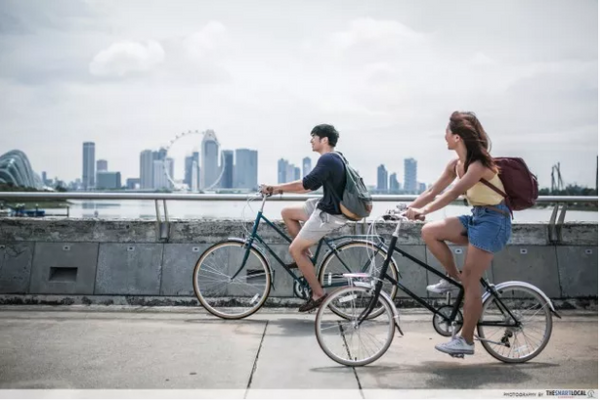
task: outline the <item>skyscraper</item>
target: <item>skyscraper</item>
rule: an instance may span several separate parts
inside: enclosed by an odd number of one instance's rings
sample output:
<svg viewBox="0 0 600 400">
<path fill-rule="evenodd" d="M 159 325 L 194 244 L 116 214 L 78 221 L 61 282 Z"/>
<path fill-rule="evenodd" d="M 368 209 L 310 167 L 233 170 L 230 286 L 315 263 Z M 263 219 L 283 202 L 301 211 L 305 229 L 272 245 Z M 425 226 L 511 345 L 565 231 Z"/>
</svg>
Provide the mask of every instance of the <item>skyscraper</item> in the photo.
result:
<svg viewBox="0 0 600 400">
<path fill-rule="evenodd" d="M 299 167 L 295 167 L 294 172 L 294 180 L 300 180 L 302 178 L 301 173 L 301 169 Z"/>
<path fill-rule="evenodd" d="M 83 142 L 83 166 L 82 183 L 84 190 L 92 190 L 95 186 L 95 142 Z"/>
<path fill-rule="evenodd" d="M 108 171 L 108 162 L 105 160 L 98 160 L 96 163 L 96 172 L 107 171 Z"/>
<path fill-rule="evenodd" d="M 197 151 L 193 151 L 192 156 L 193 160 L 196 164 L 192 171 L 192 176 L 195 172 L 196 177 L 195 184 L 196 189 L 194 190 L 197 191 L 200 189 L 200 164 L 201 166 L 200 159 L 200 153 Z M 191 187 L 194 187 L 194 183 L 192 180 L 191 184 L 192 183 Z"/>
<path fill-rule="evenodd" d="M 287 183 L 287 179 L 288 161 L 284 159 L 280 159 L 278 162 L 278 184 Z"/>
<path fill-rule="evenodd" d="M 219 165 L 219 146 L 215 132 L 211 130 L 206 130 L 204 134 L 201 147 L 202 148 L 201 167 L 201 188 L 206 189 L 218 183 L 217 180 L 220 174 Z"/>
<path fill-rule="evenodd" d="M 404 178 L 404 190 L 409 193 L 414 194 L 418 191 L 417 182 L 417 162 L 414 158 L 409 158 L 404 160 L 405 177 Z"/>
<path fill-rule="evenodd" d="M 302 161 L 302 175 L 303 177 L 307 175 L 311 172 L 312 168 L 312 162 L 311 158 L 307 157 L 305 157 Z"/>
<path fill-rule="evenodd" d="M 295 180 L 295 168 L 294 164 L 288 163 L 286 173 L 286 178 L 285 182 L 291 182 Z"/>
<path fill-rule="evenodd" d="M 246 189 L 254 189 L 258 188 L 258 154 L 256 150 L 244 149 L 237 149 L 235 156 L 234 179 L 234 187 Z"/>
<path fill-rule="evenodd" d="M 170 181 L 169 181 L 165 172 L 165 168 L 171 175 L 174 168 L 173 161 L 172 157 L 165 160 L 153 160 L 153 188 L 158 190 L 163 189 L 170 189 L 171 187 Z"/>
<path fill-rule="evenodd" d="M 167 164 L 167 168 L 169 175 L 169 177 L 173 180 L 175 179 L 174 172 L 174 159 L 172 158 L 166 158 Z M 172 187 L 172 184 L 169 180 L 169 187 Z"/>
<path fill-rule="evenodd" d="M 400 191 L 400 185 L 397 178 L 397 174 L 395 173 L 394 173 L 390 175 L 389 184 L 389 191 L 393 193 L 396 193 Z"/>
<path fill-rule="evenodd" d="M 165 160 L 167 156 L 167 152 L 166 148 L 162 147 L 158 150 L 159 151 L 153 152 L 155 161 L 156 160 Z"/>
<path fill-rule="evenodd" d="M 388 172 L 386 169 L 385 165 L 381 164 L 378 168 L 377 173 L 377 190 L 385 192 L 389 191 L 388 190 Z"/>
<path fill-rule="evenodd" d="M 185 159 L 185 163 L 184 178 L 183 183 L 187 185 L 191 190 L 192 184 L 192 168 L 194 161 L 193 156 L 186 156 Z"/>
<path fill-rule="evenodd" d="M 199 188 L 199 168 L 198 164 L 195 159 L 194 161 L 193 159 L 191 170 L 191 177 L 190 181 L 191 183 L 190 190 L 193 192 L 198 192 Z"/>
<path fill-rule="evenodd" d="M 221 178 L 220 187 L 229 189 L 234 187 L 234 155 L 233 151 L 229 150 L 223 150 L 223 163 L 224 161 L 223 169 L 223 173 Z"/>
<path fill-rule="evenodd" d="M 426 191 L 427 190 L 427 186 L 426 183 L 419 182 L 418 185 L 418 194 L 420 194 Z"/>
<path fill-rule="evenodd" d="M 140 155 L 140 189 L 154 189 L 154 175 L 153 171 L 154 161 L 154 156 L 152 150 L 143 150 Z"/>
</svg>

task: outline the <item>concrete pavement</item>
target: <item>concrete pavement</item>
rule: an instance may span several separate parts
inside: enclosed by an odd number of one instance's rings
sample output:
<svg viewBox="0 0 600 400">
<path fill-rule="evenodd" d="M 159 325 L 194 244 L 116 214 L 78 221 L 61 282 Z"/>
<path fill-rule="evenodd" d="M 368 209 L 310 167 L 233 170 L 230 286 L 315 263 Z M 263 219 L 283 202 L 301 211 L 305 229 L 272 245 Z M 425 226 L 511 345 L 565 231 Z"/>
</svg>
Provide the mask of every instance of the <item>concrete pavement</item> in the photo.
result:
<svg viewBox="0 0 600 400">
<path fill-rule="evenodd" d="M 189 389 L 209 391 L 228 397 L 276 396 L 277 391 L 300 390 L 301 395 L 307 397 L 319 396 L 364 398 L 400 396 L 404 393 L 424 394 L 431 389 L 442 395 L 458 390 L 598 389 L 598 324 L 597 313 L 575 311 L 563 313 L 563 320 L 555 319 L 551 341 L 541 355 L 526 364 L 508 365 L 495 360 L 477 343 L 475 356 L 459 360 L 437 352 L 432 346 L 447 339 L 437 335 L 431 326 L 431 314 L 413 310 L 401 310 L 404 337 L 396 336 L 388 352 L 379 360 L 367 367 L 351 368 L 338 365 L 321 352 L 314 334 L 314 314 L 300 314 L 284 310 L 264 310 L 246 320 L 225 322 L 208 314 L 201 308 L 178 307 L 160 308 L 111 306 L 30 307 L 24 306 L 5 306 L 0 308 L 0 397 L 21 393 L 5 389 Z M 187 392 L 173 392 L 184 398 Z M 202 397 L 202 392 L 195 391 L 195 397 Z M 415 389 L 421 392 L 402 392 Z"/>
</svg>

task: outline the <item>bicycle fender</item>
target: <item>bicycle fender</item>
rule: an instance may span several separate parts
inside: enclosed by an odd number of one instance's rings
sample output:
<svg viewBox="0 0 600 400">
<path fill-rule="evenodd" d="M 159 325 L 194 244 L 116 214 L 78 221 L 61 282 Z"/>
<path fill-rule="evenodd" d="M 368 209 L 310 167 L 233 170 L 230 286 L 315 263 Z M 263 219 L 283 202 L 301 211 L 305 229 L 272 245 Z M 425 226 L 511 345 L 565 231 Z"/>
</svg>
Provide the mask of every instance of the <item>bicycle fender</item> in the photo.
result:
<svg viewBox="0 0 600 400">
<path fill-rule="evenodd" d="M 556 316 L 560 318 L 560 315 L 558 315 L 552 302 L 550 299 L 542 290 L 535 286 L 526 282 L 518 281 L 508 281 L 492 286 L 497 290 L 501 290 L 507 287 L 512 286 L 518 286 L 527 288 L 533 290 L 543 298 L 549 306 L 551 310 Z M 491 295 L 489 291 L 485 291 L 487 292 L 482 296 L 482 303 L 486 301 Z"/>
</svg>

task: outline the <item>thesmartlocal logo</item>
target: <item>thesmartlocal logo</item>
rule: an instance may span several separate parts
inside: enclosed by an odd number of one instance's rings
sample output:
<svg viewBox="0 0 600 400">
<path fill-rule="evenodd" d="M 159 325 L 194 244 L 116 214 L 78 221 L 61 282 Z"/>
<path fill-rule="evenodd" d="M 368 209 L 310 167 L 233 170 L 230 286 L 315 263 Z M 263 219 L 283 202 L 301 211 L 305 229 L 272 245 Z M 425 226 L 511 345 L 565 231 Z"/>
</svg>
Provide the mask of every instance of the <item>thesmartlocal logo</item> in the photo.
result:
<svg viewBox="0 0 600 400">
<path fill-rule="evenodd" d="M 593 398 L 597 398 L 597 392 L 594 390 L 582 390 L 566 389 L 561 390 L 546 390 L 546 396 L 550 396 L 562 398 L 571 398 L 578 397 Z"/>
</svg>

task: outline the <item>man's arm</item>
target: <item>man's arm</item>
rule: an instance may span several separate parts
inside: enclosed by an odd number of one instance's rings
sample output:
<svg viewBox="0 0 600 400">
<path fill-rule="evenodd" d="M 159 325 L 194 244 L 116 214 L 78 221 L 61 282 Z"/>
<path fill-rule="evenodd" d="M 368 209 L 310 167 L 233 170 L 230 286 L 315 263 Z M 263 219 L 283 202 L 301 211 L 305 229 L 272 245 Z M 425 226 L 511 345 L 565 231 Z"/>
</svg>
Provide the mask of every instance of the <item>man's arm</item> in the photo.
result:
<svg viewBox="0 0 600 400">
<path fill-rule="evenodd" d="M 306 193 L 311 191 L 304 188 L 302 180 L 298 180 L 293 182 L 267 187 L 268 188 L 272 188 L 273 191 L 269 190 L 273 194 L 292 193 Z"/>
<path fill-rule="evenodd" d="M 319 189 L 322 185 L 324 181 L 328 178 L 330 169 L 327 164 L 326 157 L 321 157 L 312 171 L 305 177 L 301 180 L 296 181 L 279 185 L 265 186 L 261 188 L 261 192 L 267 194 L 297 193 L 307 193 Z"/>
</svg>

